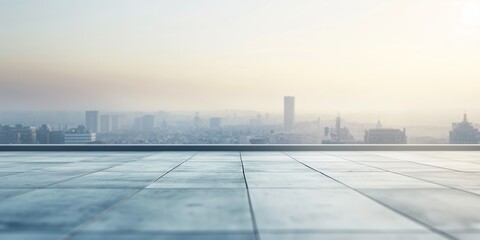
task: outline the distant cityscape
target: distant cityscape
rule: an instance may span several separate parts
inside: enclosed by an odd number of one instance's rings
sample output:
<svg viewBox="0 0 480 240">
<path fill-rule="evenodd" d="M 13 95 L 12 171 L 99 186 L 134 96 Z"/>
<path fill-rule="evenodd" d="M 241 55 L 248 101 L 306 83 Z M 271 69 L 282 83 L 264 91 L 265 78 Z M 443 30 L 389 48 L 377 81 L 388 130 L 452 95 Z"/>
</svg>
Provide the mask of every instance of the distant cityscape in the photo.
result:
<svg viewBox="0 0 480 240">
<path fill-rule="evenodd" d="M 94 110 L 85 111 L 84 123 L 73 127 L 66 124 L 62 126 L 54 126 L 48 123 L 40 123 L 30 126 L 20 124 L 10 125 L 0 125 L 0 144 L 405 144 L 410 143 L 407 136 L 407 129 L 389 128 L 383 126 L 380 120 L 372 127 L 363 129 L 363 137 L 354 136 L 348 127 L 344 125 L 340 114 L 335 118 L 334 126 L 326 126 L 319 118 L 309 121 L 296 121 L 295 96 L 285 96 L 283 103 L 283 124 L 274 121 L 269 114 L 257 114 L 256 118 L 247 120 L 237 118 L 236 113 L 229 117 L 236 120 L 224 125 L 224 119 L 220 116 L 211 116 L 203 119 L 199 112 L 195 112 L 189 121 L 169 121 L 167 112 L 160 112 L 149 114 L 138 114 L 104 113 Z M 462 120 L 452 124 L 446 141 L 433 141 L 426 136 L 424 142 L 416 140 L 416 143 L 480 144 L 480 131 L 469 121 L 465 113 Z"/>
</svg>

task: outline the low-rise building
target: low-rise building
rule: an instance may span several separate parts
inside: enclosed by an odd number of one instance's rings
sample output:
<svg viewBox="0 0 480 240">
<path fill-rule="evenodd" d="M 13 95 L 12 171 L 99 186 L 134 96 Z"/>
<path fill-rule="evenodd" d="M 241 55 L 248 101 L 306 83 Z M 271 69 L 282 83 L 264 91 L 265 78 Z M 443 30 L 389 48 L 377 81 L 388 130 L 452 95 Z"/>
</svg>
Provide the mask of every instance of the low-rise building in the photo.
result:
<svg viewBox="0 0 480 240">
<path fill-rule="evenodd" d="M 380 120 L 377 124 L 376 128 L 370 129 L 365 131 L 365 135 L 364 140 L 366 144 L 406 144 L 407 142 L 406 129 L 404 128 L 403 130 L 392 128 L 383 128 L 380 122 Z"/>
<path fill-rule="evenodd" d="M 465 114 L 462 122 L 452 124 L 452 129 L 449 133 L 449 143 L 452 144 L 478 144 L 480 141 L 480 131 L 471 124 L 467 119 L 467 115 Z"/>
<path fill-rule="evenodd" d="M 66 132 L 64 136 L 65 138 L 65 144 L 85 144 L 90 143 L 96 141 L 96 133 L 92 133 L 87 129 L 83 126 L 79 126 L 79 127 L 71 129 Z"/>
<path fill-rule="evenodd" d="M 14 126 L 5 125 L 0 127 L 0 144 L 35 144 L 37 139 L 36 132 L 36 128 L 34 127 L 23 126 L 19 124 L 18 124 Z"/>
</svg>

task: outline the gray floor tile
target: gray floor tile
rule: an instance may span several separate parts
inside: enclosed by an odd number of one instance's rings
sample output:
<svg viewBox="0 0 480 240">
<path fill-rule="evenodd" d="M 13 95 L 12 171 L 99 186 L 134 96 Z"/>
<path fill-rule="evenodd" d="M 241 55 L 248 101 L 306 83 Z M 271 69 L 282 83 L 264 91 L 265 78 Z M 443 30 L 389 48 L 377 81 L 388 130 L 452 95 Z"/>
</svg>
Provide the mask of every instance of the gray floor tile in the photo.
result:
<svg viewBox="0 0 480 240">
<path fill-rule="evenodd" d="M 470 232 L 472 233 L 453 233 L 452 235 L 458 239 L 461 240 L 476 240 L 480 239 L 480 232 L 475 232 L 477 233 Z"/>
<path fill-rule="evenodd" d="M 19 173 L 20 172 L 0 172 L 0 177 L 11 175 Z"/>
<path fill-rule="evenodd" d="M 371 162 L 375 161 L 376 162 L 382 162 L 399 161 L 396 159 L 392 158 L 383 156 L 373 155 L 345 155 L 347 156 L 342 156 L 342 160 L 343 159 L 356 162 L 362 162 L 366 161 Z"/>
<path fill-rule="evenodd" d="M 244 178 L 242 173 L 220 173 L 198 172 L 181 172 L 173 171 L 164 176 L 157 181 L 149 185 L 148 188 L 245 188 L 245 183 Z"/>
<path fill-rule="evenodd" d="M 384 152 L 378 151 L 373 153 L 373 155 L 380 156 L 381 156 L 392 159 L 392 161 L 396 161 L 400 160 L 407 161 L 412 161 L 429 159 L 433 161 L 434 158 L 409 152 L 405 151 L 386 151 Z"/>
<path fill-rule="evenodd" d="M 450 234 L 459 239 L 477 239 L 480 232 L 479 204 L 480 194 L 480 152 L 443 152 L 388 151 L 382 152 L 329 152 L 297 151 L 291 152 L 241 152 L 216 152 L 0 152 L 0 239 L 56 239 L 75 228 L 80 230 L 74 239 L 254 239 L 253 226 L 242 166 L 243 162 L 254 212 L 262 240 L 270 239 L 443 239 L 410 219 L 392 210 L 393 209 Z M 393 208 L 391 209 L 342 185 L 344 183 Z M 430 183 L 429 181 L 468 191 L 464 192 Z M 338 183 L 316 171 L 324 173 L 343 183 Z M 305 163 L 318 171 L 309 168 L 295 160 Z"/>
<path fill-rule="evenodd" d="M 1 201 L 5 199 L 13 197 L 17 195 L 25 193 L 29 191 L 33 191 L 30 189 L 0 189 L 0 201 Z"/>
<path fill-rule="evenodd" d="M 378 161 L 363 161 L 362 163 L 370 166 L 375 167 L 389 171 L 400 173 L 412 172 L 439 171 L 446 171 L 445 169 L 436 167 L 434 166 L 430 166 L 419 163 L 410 162 L 404 161 L 382 161 L 384 162 Z"/>
<path fill-rule="evenodd" d="M 480 196 L 480 189 L 463 189 L 466 191 L 474 193 Z"/>
<path fill-rule="evenodd" d="M 123 189 L 114 190 L 108 189 L 84 189 L 80 190 L 62 189 L 42 189 L 26 193 L 0 202 L 0 229 L 7 231 L 20 231 L 25 232 L 38 230 L 43 231 L 67 231 L 96 215 L 101 211 L 109 207 L 120 199 L 133 192 L 132 191 Z"/>
<path fill-rule="evenodd" d="M 242 165 L 240 160 L 236 161 L 188 161 L 182 164 L 182 165 L 175 169 L 175 171 L 184 172 L 197 172 L 218 173 L 225 173 L 232 172 L 237 173 L 242 172 Z"/>
<path fill-rule="evenodd" d="M 289 155 L 292 157 L 296 160 L 299 161 L 304 162 L 302 161 L 317 162 L 351 162 L 345 159 L 333 156 L 327 155 L 310 156 L 306 156 L 300 155 L 301 156 Z"/>
<path fill-rule="evenodd" d="M 323 171 L 328 175 L 333 178 L 353 188 L 382 188 L 386 189 L 391 188 L 445 188 L 441 186 L 436 184 L 435 184 L 419 180 L 389 172 L 357 172 L 353 174 L 349 172 L 341 172 Z"/>
<path fill-rule="evenodd" d="M 110 168 L 106 171 L 113 172 L 165 172 L 169 171 L 174 168 L 183 161 L 176 161 L 172 162 L 168 161 L 163 162 L 161 161 L 138 161 L 136 162 L 126 163 L 121 165 Z"/>
<path fill-rule="evenodd" d="M 393 208 L 421 221 L 439 229 L 447 231 L 454 230 L 480 230 L 480 215 L 471 213 L 480 213 L 480 197 L 475 195 L 455 190 L 447 189 L 395 189 L 393 190 L 361 190 L 366 194 L 384 203 Z"/>
<path fill-rule="evenodd" d="M 414 177 L 420 179 L 452 187 L 464 189 L 471 189 L 480 188 L 480 174 L 472 173 L 466 173 L 450 171 L 445 171 L 441 172 L 417 172 L 403 173 L 406 175 Z"/>
<path fill-rule="evenodd" d="M 283 231 L 294 230 L 298 231 L 315 230 L 346 231 L 358 230 L 369 231 L 401 230 L 410 231 L 420 231 L 425 229 L 421 226 L 357 193 L 352 190 L 337 189 L 250 189 L 251 197 L 259 231 L 278 230 Z"/>
<path fill-rule="evenodd" d="M 40 232 L 24 233 L 1 233 L 0 231 L 0 239 L 13 240 L 49 240 L 62 239 L 60 238 L 64 235 L 60 233 L 44 233 Z"/>
<path fill-rule="evenodd" d="M 329 162 L 307 161 L 303 161 L 303 163 L 319 171 L 330 171 L 351 172 L 357 172 L 361 171 L 374 172 L 383 171 L 376 168 L 364 165 L 351 162 Z"/>
<path fill-rule="evenodd" d="M 246 159 L 244 158 L 252 158 L 252 160 L 254 159 L 263 158 L 268 160 L 264 160 L 267 161 L 269 160 L 267 159 L 276 160 L 278 161 L 283 160 L 290 159 L 291 161 L 291 157 L 289 157 L 289 155 L 282 152 L 268 151 L 269 152 L 261 151 L 244 151 L 242 152 L 241 153 L 242 158 L 245 162 Z"/>
<path fill-rule="evenodd" d="M 196 162 L 209 161 L 207 162 L 216 161 L 231 161 L 235 162 L 240 161 L 240 157 L 237 152 L 237 155 L 224 155 L 226 156 L 220 155 L 196 155 L 190 159 L 188 160 L 191 161 Z"/>
<path fill-rule="evenodd" d="M 77 162 L 73 163 L 63 164 L 59 165 L 45 168 L 42 169 L 43 172 L 80 172 L 78 173 L 91 172 L 98 171 L 112 167 L 120 164 L 121 163 L 113 162 Z"/>
<path fill-rule="evenodd" d="M 242 151 L 241 153 L 242 157 L 247 156 L 261 156 L 278 157 L 284 157 L 285 155 L 284 153 L 276 151 Z"/>
<path fill-rule="evenodd" d="M 246 177 L 249 188 L 346 188 L 343 185 L 321 174 L 316 172 L 294 173 L 271 173 L 251 172 L 247 172 Z"/>
<path fill-rule="evenodd" d="M 59 172 L 55 173 L 43 172 L 25 172 L 27 173 L 22 173 L 0 177 L 0 189 L 7 189 L 30 188 L 39 188 L 43 187 L 80 176 L 84 173 L 65 173 Z"/>
<path fill-rule="evenodd" d="M 480 172 L 480 164 L 464 162 L 452 161 L 447 161 L 443 160 L 441 161 L 434 161 L 436 162 L 428 161 L 416 161 L 418 162 L 432 166 L 454 170 L 458 171 L 469 172 Z"/>
<path fill-rule="evenodd" d="M 243 162 L 244 166 L 245 172 L 315 172 L 315 171 L 297 162 L 293 162 L 269 161 L 252 161 L 250 162 Z"/>
<path fill-rule="evenodd" d="M 247 198 L 246 190 L 242 189 L 145 189 L 130 199 L 95 221 L 84 230 L 89 231 L 201 231 L 253 231 L 252 226 Z"/>
<path fill-rule="evenodd" d="M 247 162 L 252 162 L 250 161 L 259 162 L 266 162 L 270 161 L 279 162 L 295 162 L 295 160 L 290 157 L 286 155 L 273 156 L 265 155 L 242 155 L 242 161 Z"/>
<path fill-rule="evenodd" d="M 429 233 L 417 234 L 419 233 L 362 233 L 354 232 L 352 233 L 287 233 L 281 234 L 263 233 L 260 235 L 262 240 L 300 240 L 298 239 L 307 240 L 318 240 L 322 239 L 337 240 L 444 240 L 448 239 L 440 235 Z"/>
<path fill-rule="evenodd" d="M 325 154 L 335 156 L 342 157 L 359 156 L 374 156 L 370 153 L 365 151 L 326 151 Z"/>
<path fill-rule="evenodd" d="M 52 185 L 48 188 L 109 188 L 113 189 L 124 188 L 144 188 L 150 184 L 156 179 L 163 175 L 162 173 L 156 172 L 98 172 L 90 174 L 75 179 Z"/>
<path fill-rule="evenodd" d="M 253 233 L 238 233 L 234 232 L 212 233 L 207 232 L 181 233 L 164 233 L 160 232 L 138 233 L 101 233 L 87 232 L 83 232 L 73 237 L 74 240 L 116 240 L 136 240 L 140 239 L 147 240 L 255 240 Z"/>
<path fill-rule="evenodd" d="M 52 162 L 45 163 L 41 163 L 21 162 L 17 163 L 13 162 L 9 162 L 7 163 L 1 163 L 0 168 L 0 173 L 17 172 L 27 172 L 31 171 L 44 169 L 53 166 L 60 166 L 68 163 L 50 163 Z"/>
</svg>

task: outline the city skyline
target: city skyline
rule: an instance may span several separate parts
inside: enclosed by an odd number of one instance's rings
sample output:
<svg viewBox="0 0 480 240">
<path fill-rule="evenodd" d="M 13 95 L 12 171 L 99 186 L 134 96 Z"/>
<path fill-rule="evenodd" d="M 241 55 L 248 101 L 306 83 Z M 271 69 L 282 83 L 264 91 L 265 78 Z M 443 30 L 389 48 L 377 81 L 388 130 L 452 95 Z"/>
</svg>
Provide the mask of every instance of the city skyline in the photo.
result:
<svg viewBox="0 0 480 240">
<path fill-rule="evenodd" d="M 478 90 L 480 86 L 480 0 L 181 0 L 0 0 L 0 239 L 236 239 L 240 240 L 305 239 L 435 239 L 454 240 L 480 239 L 480 109 Z"/>
<path fill-rule="evenodd" d="M 335 113 L 320 112 L 316 114 L 312 113 L 295 113 L 295 118 L 301 121 L 308 121 L 315 120 L 319 118 L 324 122 L 335 122 L 335 118 L 340 115 L 354 123 L 375 125 L 379 120 L 389 125 L 403 127 L 419 127 L 423 126 L 440 127 L 450 126 L 451 122 L 457 121 L 462 114 L 468 114 L 475 124 L 476 123 L 475 119 L 480 119 L 479 112 L 469 112 L 465 111 L 446 114 L 443 116 L 436 115 L 435 121 L 430 121 L 431 113 L 419 113 L 416 119 L 402 118 L 404 116 L 399 112 L 397 116 L 387 115 L 377 115 L 369 113 L 346 113 L 339 111 Z M 97 114 L 108 115 L 112 118 L 124 115 L 166 114 L 172 116 L 176 119 L 189 119 L 197 113 L 201 114 L 208 117 L 216 117 L 220 116 L 230 118 L 236 118 L 244 123 L 248 123 L 249 120 L 258 115 L 267 115 L 278 124 L 283 124 L 284 120 L 283 112 L 260 112 L 252 110 L 230 110 L 208 111 L 166 111 L 162 110 L 152 111 L 145 111 L 95 110 Z M 52 122 L 51 119 L 56 119 L 55 124 L 70 122 L 75 125 L 84 121 L 84 112 L 89 112 L 92 110 L 75 110 L 43 111 L 39 110 L 31 111 L 18 111 L 13 110 L 9 111 L 4 111 L 0 110 L 0 122 L 11 124 L 19 123 L 28 125 L 37 120 L 34 119 L 41 119 L 35 124 L 40 124 L 44 122 Z M 99 115 L 98 126 L 101 120 Z M 417 121 L 422 119 L 426 121 Z"/>
<path fill-rule="evenodd" d="M 201 143 L 214 144 L 338 144 L 408 144 L 408 138 L 405 125 L 400 129 L 391 125 L 385 128 L 379 118 L 374 128 L 369 124 L 355 124 L 349 123 L 351 129 L 344 124 L 339 113 L 335 118 L 334 125 L 318 117 L 314 119 L 298 119 L 296 112 L 295 96 L 283 96 L 283 114 L 281 118 L 271 114 L 238 115 L 234 112 L 209 115 L 203 115 L 199 112 L 192 113 L 187 118 L 163 111 L 159 111 L 155 113 L 112 113 L 95 110 L 88 110 L 84 112 L 84 119 L 82 123 L 69 124 L 60 121 L 61 126 L 54 128 L 49 125 L 54 122 L 36 119 L 34 124 L 24 124 L 17 122 L 13 124 L 0 125 L 0 143 L 15 144 L 49 143 L 84 144 L 92 143 L 125 144 L 197 144 Z M 434 135 L 425 129 L 421 132 L 412 130 L 413 143 L 430 144 L 448 143 L 453 144 L 475 144 L 480 143 L 480 132 L 475 125 L 467 120 L 467 114 L 463 113 L 463 121 L 452 123 L 448 133 L 448 137 L 441 133 L 441 129 L 436 129 Z M 363 140 L 358 139 L 363 134 Z"/>
<path fill-rule="evenodd" d="M 179 119 L 175 116 L 164 112 L 159 112 L 155 114 L 130 114 L 126 113 L 113 115 L 95 110 L 84 111 L 84 122 L 74 126 L 62 123 L 58 128 L 53 128 L 48 121 L 37 120 L 36 124 L 24 125 L 17 122 L 13 124 L 0 124 L 0 143 L 7 144 L 64 144 L 86 144 L 90 143 L 109 144 L 197 144 L 201 143 L 208 144 L 314 144 L 404 144 L 408 143 L 425 144 L 475 144 L 480 143 L 480 132 L 477 127 L 466 119 L 468 114 L 464 113 L 462 122 L 453 122 L 446 137 L 437 130 L 434 135 L 412 131 L 413 142 L 408 142 L 405 127 L 401 129 L 392 126 L 384 127 L 379 119 L 375 126 L 347 123 L 348 127 L 344 125 L 340 116 L 336 116 L 334 126 L 318 118 L 314 120 L 300 121 L 295 121 L 295 96 L 284 96 L 284 105 L 283 122 L 270 118 L 269 114 L 262 115 L 258 114 L 246 122 L 237 118 L 236 114 L 227 117 L 227 124 L 223 124 L 223 116 L 206 116 L 209 121 L 208 125 L 199 112 L 195 112 L 187 121 Z"/>
<path fill-rule="evenodd" d="M 480 2 L 475 0 L 427 1 L 415 2 L 395 0 L 344 1 L 306 1 L 300 4 L 296 1 L 248 1 L 241 3 L 218 1 L 178 3 L 172 2 L 142 2 L 134 5 L 127 2 L 97 1 L 27 1 L 23 2 L 7 1 L 0 3 L 0 36 L 2 40 L 0 47 L 0 110 L 27 110 L 98 109 L 154 111 L 158 109 L 169 111 L 209 111 L 227 109 L 250 109 L 267 112 L 282 112 L 276 100 L 285 95 L 297 96 L 300 103 L 295 111 L 302 113 L 335 112 L 350 113 L 362 113 L 378 116 L 400 116 L 414 121 L 425 120 L 418 114 L 427 112 L 431 115 L 450 115 L 450 122 L 458 112 L 467 111 L 474 118 L 480 118 L 480 108 L 475 102 L 477 98 L 473 89 L 479 87 L 480 71 L 476 65 L 480 50 Z"/>
</svg>

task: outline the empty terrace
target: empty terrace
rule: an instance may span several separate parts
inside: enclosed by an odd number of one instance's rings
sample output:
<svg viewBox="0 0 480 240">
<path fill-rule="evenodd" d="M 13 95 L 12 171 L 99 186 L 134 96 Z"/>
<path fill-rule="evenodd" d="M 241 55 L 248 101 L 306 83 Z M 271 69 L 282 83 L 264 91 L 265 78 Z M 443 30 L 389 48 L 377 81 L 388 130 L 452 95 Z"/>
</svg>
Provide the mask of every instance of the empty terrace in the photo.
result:
<svg viewBox="0 0 480 240">
<path fill-rule="evenodd" d="M 257 152 L 248 151 L 198 152 L 193 151 L 149 152 L 55 152 L 0 152 L 0 239 L 264 239 L 433 239 L 480 239 L 480 151 L 279 151 Z"/>
</svg>

